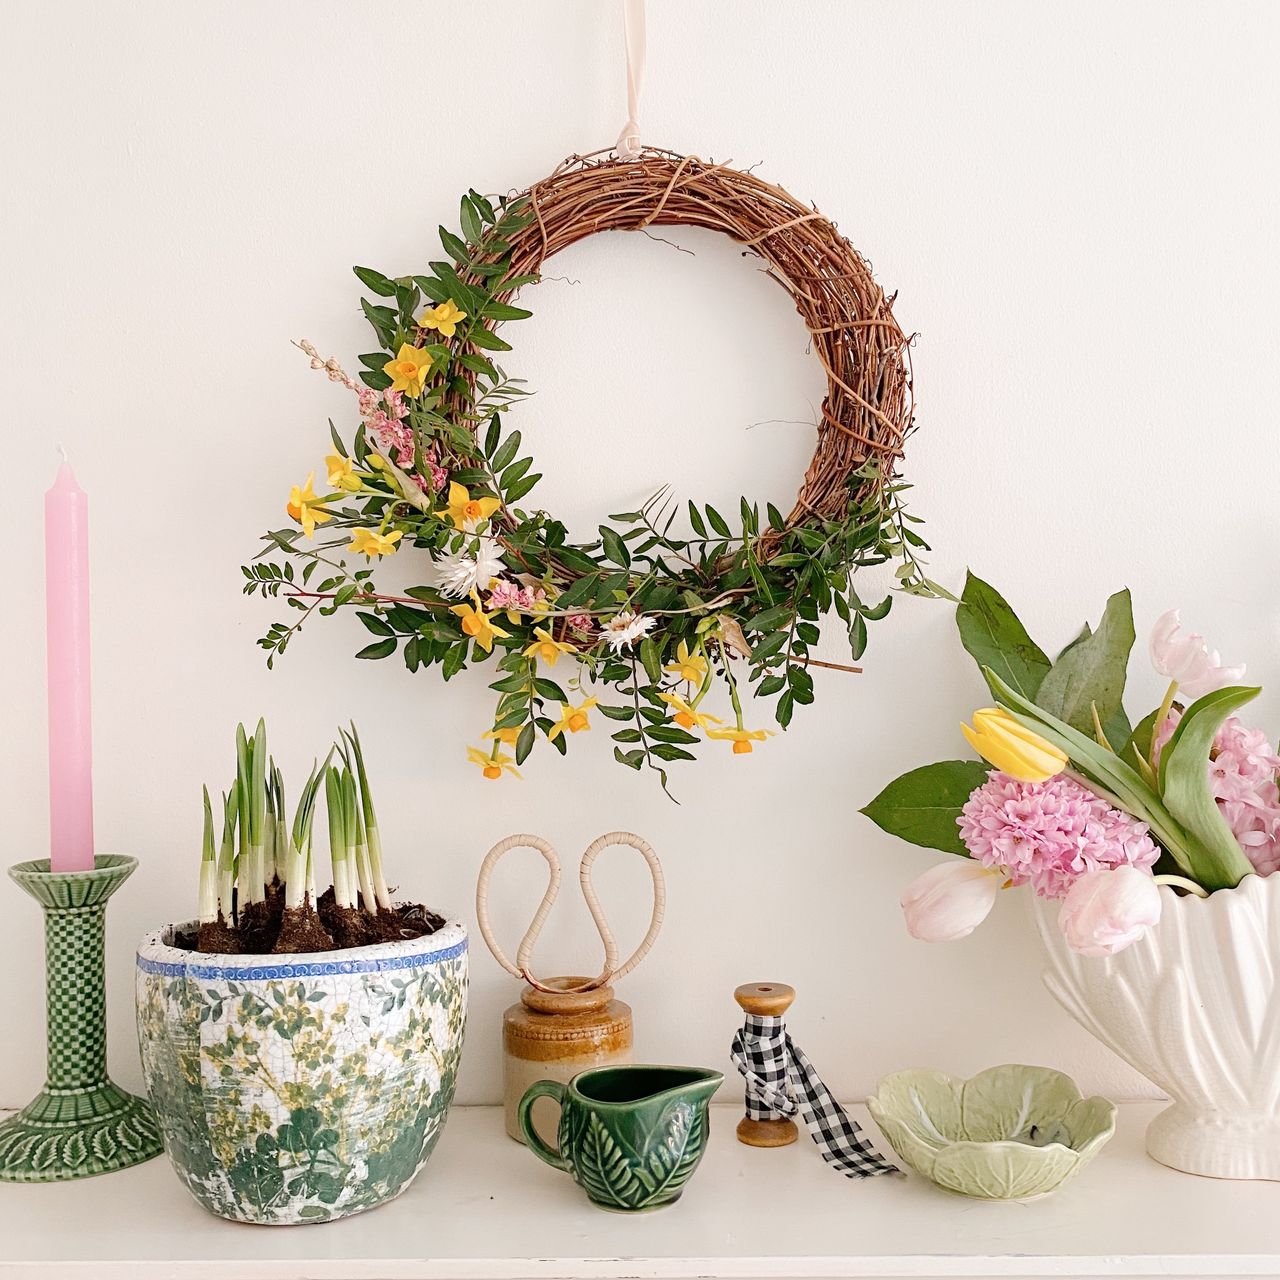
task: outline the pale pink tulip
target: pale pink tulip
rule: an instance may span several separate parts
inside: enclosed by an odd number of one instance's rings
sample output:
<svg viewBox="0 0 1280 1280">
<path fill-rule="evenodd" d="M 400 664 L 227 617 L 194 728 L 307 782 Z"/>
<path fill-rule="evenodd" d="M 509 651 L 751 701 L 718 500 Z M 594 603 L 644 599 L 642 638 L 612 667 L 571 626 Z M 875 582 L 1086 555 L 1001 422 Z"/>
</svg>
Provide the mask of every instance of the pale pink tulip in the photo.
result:
<svg viewBox="0 0 1280 1280">
<path fill-rule="evenodd" d="M 1150 874 L 1131 866 L 1121 866 L 1113 869 L 1088 872 L 1077 879 L 1063 900 L 1058 920 L 1069 947 L 1082 954 L 1093 956 L 1115 955 L 1135 942 L 1160 920 L 1162 904 L 1159 889 Z"/>
<path fill-rule="evenodd" d="M 1160 674 L 1177 683 L 1188 700 L 1194 700 L 1216 690 L 1239 682 L 1245 674 L 1245 665 L 1223 666 L 1218 651 L 1208 649 L 1203 636 L 1197 633 L 1180 636 L 1180 610 L 1174 609 L 1168 611 L 1157 620 L 1150 637 L 1150 653 L 1154 669 Z"/>
<path fill-rule="evenodd" d="M 1006 878 L 1003 872 L 993 870 L 967 859 L 958 859 L 934 866 L 913 881 L 904 892 L 901 902 L 908 930 L 917 939 L 930 942 L 953 941 L 969 935 L 990 913 L 997 893 Z"/>
</svg>

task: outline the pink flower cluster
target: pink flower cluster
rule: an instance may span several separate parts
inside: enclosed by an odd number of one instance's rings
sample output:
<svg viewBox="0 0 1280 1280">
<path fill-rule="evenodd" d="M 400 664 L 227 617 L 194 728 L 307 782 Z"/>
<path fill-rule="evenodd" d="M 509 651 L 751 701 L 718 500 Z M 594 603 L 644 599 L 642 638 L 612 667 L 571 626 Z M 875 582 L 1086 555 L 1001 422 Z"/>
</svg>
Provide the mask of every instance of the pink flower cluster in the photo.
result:
<svg viewBox="0 0 1280 1280">
<path fill-rule="evenodd" d="M 593 631 L 595 624 L 591 615 L 586 613 L 571 613 L 566 618 L 566 623 L 573 630 L 581 634 L 586 634 Z"/>
<path fill-rule="evenodd" d="M 487 604 L 490 609 L 508 609 L 526 613 L 534 612 L 537 606 L 545 602 L 545 591 L 541 588 L 534 588 L 504 579 L 498 579 L 488 593 Z"/>
<path fill-rule="evenodd" d="M 361 416 L 376 443 L 398 467 L 411 472 L 414 459 L 414 445 L 412 431 L 406 422 L 408 407 L 401 392 L 390 390 L 382 392 L 363 386 L 357 392 Z M 426 454 L 424 459 L 430 471 L 430 490 L 438 493 L 447 481 L 447 473 L 438 463 L 434 445 Z M 413 473 L 414 481 L 425 491 L 429 488 L 426 478 Z"/>
<path fill-rule="evenodd" d="M 1280 788 L 1277 784 L 1277 775 L 1280 771 L 1280 757 L 1263 731 L 1246 727 L 1235 717 L 1229 717 L 1219 730 L 1210 754 L 1209 775 L 1210 787 L 1222 815 L 1257 872 L 1266 876 L 1280 869 Z M 1155 759 L 1171 738 L 1182 713 L 1175 707 L 1154 736 Z"/>
<path fill-rule="evenodd" d="M 958 821 L 961 837 L 972 856 L 984 866 L 1003 871 L 1014 885 L 1030 884 L 1040 897 L 1062 899 L 1080 875 L 1127 865 L 1146 871 L 1156 862 L 1159 853 L 1144 824 L 1117 810 L 1073 780 L 1061 775 L 1042 783 L 1021 783 L 996 770 L 971 794 Z"/>
</svg>

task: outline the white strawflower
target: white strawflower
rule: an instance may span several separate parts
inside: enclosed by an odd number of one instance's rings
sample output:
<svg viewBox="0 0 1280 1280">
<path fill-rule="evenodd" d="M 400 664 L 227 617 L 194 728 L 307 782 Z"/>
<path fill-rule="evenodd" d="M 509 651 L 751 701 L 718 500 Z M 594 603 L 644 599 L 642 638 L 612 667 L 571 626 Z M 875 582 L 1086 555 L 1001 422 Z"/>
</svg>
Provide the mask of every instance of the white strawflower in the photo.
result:
<svg viewBox="0 0 1280 1280">
<path fill-rule="evenodd" d="M 500 548 L 495 538 L 482 536 L 475 539 L 474 552 L 461 551 L 433 558 L 433 584 L 442 595 L 451 598 L 466 598 L 474 592 L 487 588 L 491 580 L 503 572 L 505 567 L 500 558 Z"/>
<path fill-rule="evenodd" d="M 601 634 L 616 654 L 632 646 L 646 635 L 656 624 L 656 618 L 636 614 L 630 611 L 622 611 L 601 625 Z"/>
</svg>

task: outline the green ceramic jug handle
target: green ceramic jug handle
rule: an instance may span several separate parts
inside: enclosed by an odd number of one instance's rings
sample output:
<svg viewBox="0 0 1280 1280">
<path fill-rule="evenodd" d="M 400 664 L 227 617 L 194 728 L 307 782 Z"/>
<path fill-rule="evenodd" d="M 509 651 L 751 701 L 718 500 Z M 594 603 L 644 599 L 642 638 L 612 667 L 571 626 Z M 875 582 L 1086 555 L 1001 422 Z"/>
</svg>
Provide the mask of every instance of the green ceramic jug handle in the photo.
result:
<svg viewBox="0 0 1280 1280">
<path fill-rule="evenodd" d="M 527 1145 L 539 1158 L 553 1167 L 562 1171 L 569 1171 L 569 1164 L 561 1152 L 549 1146 L 535 1130 L 531 1117 L 532 1104 L 540 1097 L 551 1097 L 563 1108 L 565 1088 L 561 1083 L 549 1080 L 543 1080 L 534 1083 L 524 1094 L 518 1106 L 518 1123 Z"/>
</svg>

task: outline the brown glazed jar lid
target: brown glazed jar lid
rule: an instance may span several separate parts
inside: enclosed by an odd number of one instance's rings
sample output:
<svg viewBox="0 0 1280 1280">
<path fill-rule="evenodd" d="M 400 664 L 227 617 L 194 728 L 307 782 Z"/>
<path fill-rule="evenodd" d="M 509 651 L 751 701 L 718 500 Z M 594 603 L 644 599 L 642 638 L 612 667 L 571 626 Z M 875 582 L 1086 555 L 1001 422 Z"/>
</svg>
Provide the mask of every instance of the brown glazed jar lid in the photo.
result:
<svg viewBox="0 0 1280 1280">
<path fill-rule="evenodd" d="M 606 1009 L 614 999 L 614 989 L 607 984 L 589 991 L 575 991 L 571 989 L 582 986 L 592 980 L 584 976 L 565 976 L 547 979 L 543 984 L 555 990 L 543 991 L 526 985 L 521 993 L 521 1003 L 532 1012 L 547 1015 L 579 1015 L 598 1012 Z"/>
</svg>

